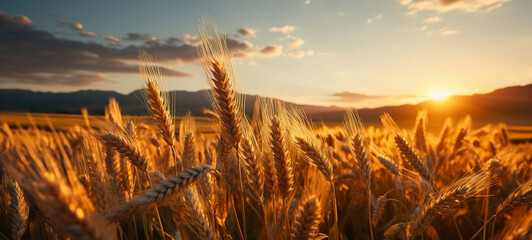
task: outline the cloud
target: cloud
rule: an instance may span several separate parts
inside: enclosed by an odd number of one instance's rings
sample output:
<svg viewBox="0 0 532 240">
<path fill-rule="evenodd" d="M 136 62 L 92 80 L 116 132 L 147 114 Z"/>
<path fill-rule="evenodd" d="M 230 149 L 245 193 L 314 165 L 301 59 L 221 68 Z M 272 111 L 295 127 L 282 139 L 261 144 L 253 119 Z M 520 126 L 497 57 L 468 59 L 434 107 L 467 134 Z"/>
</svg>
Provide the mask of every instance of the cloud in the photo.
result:
<svg viewBox="0 0 532 240">
<path fill-rule="evenodd" d="M 427 30 L 427 26 L 425 25 L 422 26 L 418 28 L 415 28 L 414 31 L 422 31 L 420 32 Z"/>
<path fill-rule="evenodd" d="M 294 58 L 301 58 L 305 56 L 305 52 L 301 51 L 297 51 L 289 53 L 290 56 Z"/>
<path fill-rule="evenodd" d="M 242 28 L 237 30 L 239 34 L 240 34 L 245 37 L 255 37 L 256 35 L 257 30 L 256 29 L 248 28 Z"/>
<path fill-rule="evenodd" d="M 445 35 L 443 36 L 449 35 L 453 35 L 458 33 L 458 31 L 447 27 L 446 27 L 439 29 L 440 35 Z"/>
<path fill-rule="evenodd" d="M 384 96 L 374 96 L 357 93 L 349 92 L 345 91 L 347 92 L 342 92 L 329 95 L 331 98 L 332 96 L 331 101 L 336 102 L 353 103 L 360 102 L 368 100 L 380 99 L 387 98 Z"/>
<path fill-rule="evenodd" d="M 315 51 L 313 50 L 307 50 L 306 53 L 307 56 L 311 56 L 315 55 Z"/>
<path fill-rule="evenodd" d="M 423 22 L 428 23 L 436 23 L 441 21 L 441 17 L 439 16 L 432 16 L 434 17 L 429 17 L 423 20 Z"/>
<path fill-rule="evenodd" d="M 296 28 L 295 26 L 287 25 L 280 27 L 272 27 L 268 30 L 271 32 L 280 32 L 286 34 L 288 34 L 295 30 Z"/>
<path fill-rule="evenodd" d="M 455 10 L 466 12 L 491 11 L 500 7 L 505 3 L 512 0 L 420 0 L 416 1 L 408 0 L 399 0 L 400 4 L 406 7 L 409 15 L 414 15 L 418 12 L 426 11 L 429 12 L 436 12 L 440 13 Z"/>
<path fill-rule="evenodd" d="M 371 17 L 370 19 L 369 17 L 366 22 L 369 23 L 373 22 L 372 21 Z"/>
<path fill-rule="evenodd" d="M 161 65 L 161 70 L 165 76 L 174 77 L 191 77 L 188 73 L 169 67 L 178 63 L 195 63 L 200 61 L 195 44 L 199 41 L 198 37 L 186 34 L 180 37 L 173 37 L 162 40 L 144 42 L 140 45 L 108 46 L 100 43 L 81 41 L 55 37 L 53 33 L 36 29 L 29 18 L 21 16 L 14 17 L 0 12 L 0 79 L 0 83 L 21 83 L 39 85 L 55 85 L 88 86 L 102 83 L 109 74 L 138 74 L 137 62 L 139 49 L 144 49 L 148 52 L 155 55 Z M 282 46 L 258 47 L 247 41 L 242 42 L 231 38 L 226 38 L 227 44 L 234 57 L 249 59 L 254 56 L 276 56 L 282 54 Z M 121 41 L 117 37 L 106 35 L 100 35 L 104 38 L 114 42 Z"/>
<path fill-rule="evenodd" d="M 113 36 L 102 34 L 101 33 L 101 37 L 114 43 L 117 43 L 121 40 Z"/>
<path fill-rule="evenodd" d="M 125 35 L 121 38 L 123 39 L 131 41 L 155 41 L 156 39 L 156 38 L 147 34 L 131 33 Z"/>
<path fill-rule="evenodd" d="M 378 13 L 380 14 L 376 15 L 375 19 L 381 19 L 383 15 L 382 13 Z"/>
<path fill-rule="evenodd" d="M 278 55 L 282 54 L 282 46 L 274 45 L 273 46 L 269 46 L 262 48 L 262 50 L 260 52 L 262 55 L 270 57 L 274 56 L 278 56 Z"/>
<path fill-rule="evenodd" d="M 299 48 L 300 46 L 304 44 L 305 41 L 303 39 L 296 37 L 294 37 L 292 41 L 287 45 L 287 49 L 290 50 Z"/>
<path fill-rule="evenodd" d="M 5 79 L 3 79 L 3 82 L 12 82 L 29 84 L 33 84 L 38 83 L 39 85 L 52 86 L 65 85 L 77 87 L 84 87 L 93 86 L 107 81 L 104 74 L 100 73 L 85 73 L 63 74 L 41 74 L 29 73 L 31 74 L 12 75 Z"/>
<path fill-rule="evenodd" d="M 1 11 L 0 12 L 0 27 L 15 26 L 29 26 L 33 24 L 32 20 L 27 17 L 28 16 L 21 15 L 11 16 L 6 14 Z"/>
<path fill-rule="evenodd" d="M 83 30 L 83 28 L 84 28 L 82 24 L 78 22 L 68 22 L 64 20 L 60 20 L 59 23 L 63 25 L 67 26 L 74 30 L 79 31 Z"/>
<path fill-rule="evenodd" d="M 95 33 L 88 31 L 84 31 L 80 33 L 80 35 L 88 37 L 95 37 L 96 35 Z"/>
<path fill-rule="evenodd" d="M 306 5 L 310 4 L 311 1 L 310 0 L 306 0 L 305 3 Z"/>
</svg>

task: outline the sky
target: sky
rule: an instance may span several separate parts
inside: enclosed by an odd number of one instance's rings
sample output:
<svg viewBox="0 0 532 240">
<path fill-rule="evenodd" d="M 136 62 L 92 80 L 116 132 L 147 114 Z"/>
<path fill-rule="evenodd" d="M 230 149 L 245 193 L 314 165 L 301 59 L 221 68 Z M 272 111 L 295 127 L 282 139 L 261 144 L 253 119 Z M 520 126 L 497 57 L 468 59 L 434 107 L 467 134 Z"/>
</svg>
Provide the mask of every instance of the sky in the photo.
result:
<svg viewBox="0 0 532 240">
<path fill-rule="evenodd" d="M 357 108 L 414 103 L 429 99 L 436 93 L 461 94 L 486 93 L 502 87 L 532 83 L 532 1 L 525 0 L 306 0 L 180 1 L 176 0 L 144 1 L 47 1 L 8 0 L 0 2 L 0 88 L 13 88 L 59 92 L 93 89 L 115 91 L 126 94 L 142 86 L 136 63 L 140 48 L 155 55 L 167 79 L 167 89 L 195 91 L 209 87 L 195 50 L 198 45 L 197 28 L 200 18 L 207 17 L 216 22 L 220 31 L 226 34 L 229 48 L 233 54 L 238 90 L 245 93 L 276 97 L 296 103 L 328 106 L 332 105 Z"/>
</svg>

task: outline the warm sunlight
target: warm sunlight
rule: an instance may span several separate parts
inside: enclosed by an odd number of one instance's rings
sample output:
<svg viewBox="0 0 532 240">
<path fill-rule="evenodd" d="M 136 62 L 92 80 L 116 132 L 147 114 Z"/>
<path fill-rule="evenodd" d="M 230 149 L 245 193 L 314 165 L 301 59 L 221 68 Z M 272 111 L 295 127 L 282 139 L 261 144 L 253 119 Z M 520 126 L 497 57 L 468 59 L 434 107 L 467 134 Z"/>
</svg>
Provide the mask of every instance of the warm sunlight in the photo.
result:
<svg viewBox="0 0 532 240">
<path fill-rule="evenodd" d="M 430 98 L 437 101 L 443 101 L 447 99 L 451 94 L 451 93 L 445 90 L 440 89 L 435 91 L 430 94 Z"/>
</svg>

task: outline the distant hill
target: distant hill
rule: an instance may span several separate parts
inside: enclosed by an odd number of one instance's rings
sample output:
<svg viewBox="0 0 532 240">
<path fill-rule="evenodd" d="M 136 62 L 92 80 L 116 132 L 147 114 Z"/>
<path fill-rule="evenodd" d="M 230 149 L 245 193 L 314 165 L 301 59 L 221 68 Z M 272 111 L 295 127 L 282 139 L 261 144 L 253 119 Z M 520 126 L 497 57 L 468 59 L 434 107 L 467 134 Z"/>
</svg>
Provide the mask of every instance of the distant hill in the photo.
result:
<svg viewBox="0 0 532 240">
<path fill-rule="evenodd" d="M 443 102 L 427 101 L 414 105 L 389 106 L 371 109 L 362 109 L 358 111 L 366 124 L 375 124 L 379 122 L 379 116 L 384 112 L 390 113 L 401 125 L 413 122 L 418 111 L 427 108 L 431 122 L 441 123 L 447 116 L 457 119 L 470 114 L 477 124 L 504 122 L 513 125 L 532 125 L 532 84 L 524 86 L 516 86 L 499 89 L 487 94 L 478 94 L 467 96 L 453 96 Z M 148 114 L 142 100 L 142 93 L 138 90 L 126 95 L 111 91 L 97 91 L 91 90 L 66 93 L 38 92 L 23 90 L 0 89 L 0 111 L 33 112 L 64 113 L 79 113 L 82 107 L 86 107 L 91 114 L 103 114 L 109 98 L 114 97 L 119 103 L 123 112 L 129 115 L 139 115 Z M 197 92 L 181 91 L 174 91 L 170 93 L 175 100 L 174 108 L 177 115 L 182 115 L 189 111 L 196 116 L 202 116 L 202 108 L 210 108 L 210 104 L 206 90 L 196 91 Z M 297 105 L 303 110 L 314 120 L 333 121 L 340 122 L 344 111 L 344 108 L 306 105 Z M 251 95 L 244 95 L 246 110 L 246 114 L 251 114 L 257 96 Z"/>
<path fill-rule="evenodd" d="M 28 90 L 22 90 L 0 89 L 0 111 L 19 112 L 62 113 L 80 113 L 81 108 L 86 107 L 91 114 L 103 115 L 105 107 L 108 103 L 110 98 L 115 98 L 118 102 L 124 114 L 133 115 L 142 115 L 147 114 L 146 107 L 144 106 L 142 92 L 138 90 L 126 95 L 111 91 L 101 91 L 89 90 L 65 93 L 40 92 L 36 92 Z M 184 115 L 189 111 L 196 116 L 202 116 L 202 108 L 212 108 L 208 96 L 208 90 L 195 91 L 197 92 L 181 91 L 172 91 L 168 93 L 175 100 L 173 105 L 176 115 Z M 306 105 L 297 105 L 306 112 L 312 114 L 320 114 L 332 111 L 339 111 L 343 108 Z M 250 95 L 244 94 L 246 113 L 251 114 L 253 110 L 253 106 L 257 97 L 256 95 Z"/>
<path fill-rule="evenodd" d="M 523 86 L 515 86 L 498 89 L 490 93 L 484 94 L 477 94 L 465 96 L 451 96 L 447 100 L 440 102 L 432 100 L 413 105 L 388 106 L 371 109 L 360 109 L 359 112 L 364 122 L 373 124 L 379 122 L 379 118 L 382 113 L 387 112 L 397 121 L 401 123 L 406 121 L 412 124 L 418 111 L 424 109 L 428 110 L 428 114 L 429 122 L 441 124 L 448 116 L 456 120 L 469 115 L 473 118 L 475 127 L 490 123 L 504 122 L 511 125 L 532 125 L 532 84 Z M 335 121 L 341 118 L 343 111 L 334 111 L 323 115 L 322 118 L 326 121 Z"/>
</svg>

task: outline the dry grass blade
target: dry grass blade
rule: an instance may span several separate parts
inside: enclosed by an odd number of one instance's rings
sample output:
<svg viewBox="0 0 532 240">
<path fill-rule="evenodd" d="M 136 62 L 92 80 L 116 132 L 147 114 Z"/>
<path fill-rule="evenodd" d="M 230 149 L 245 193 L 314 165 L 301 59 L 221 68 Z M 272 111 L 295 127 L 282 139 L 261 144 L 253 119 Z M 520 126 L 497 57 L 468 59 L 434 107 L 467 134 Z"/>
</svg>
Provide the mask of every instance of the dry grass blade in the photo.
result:
<svg viewBox="0 0 532 240">
<path fill-rule="evenodd" d="M 110 221 L 114 222 L 133 215 L 153 208 L 156 204 L 160 203 L 181 191 L 192 183 L 198 180 L 212 170 L 212 167 L 208 165 L 202 165 L 186 169 L 175 177 L 174 177 L 161 181 L 159 185 L 153 187 L 149 190 L 143 193 L 139 198 L 125 203 L 110 213 L 107 217 Z"/>
<path fill-rule="evenodd" d="M 291 239 L 300 240 L 304 240 L 313 239 L 317 232 L 319 227 L 321 215 L 321 208 L 320 203 L 317 199 L 312 197 L 302 202 L 297 210 L 293 224 L 292 231 Z"/>
</svg>

